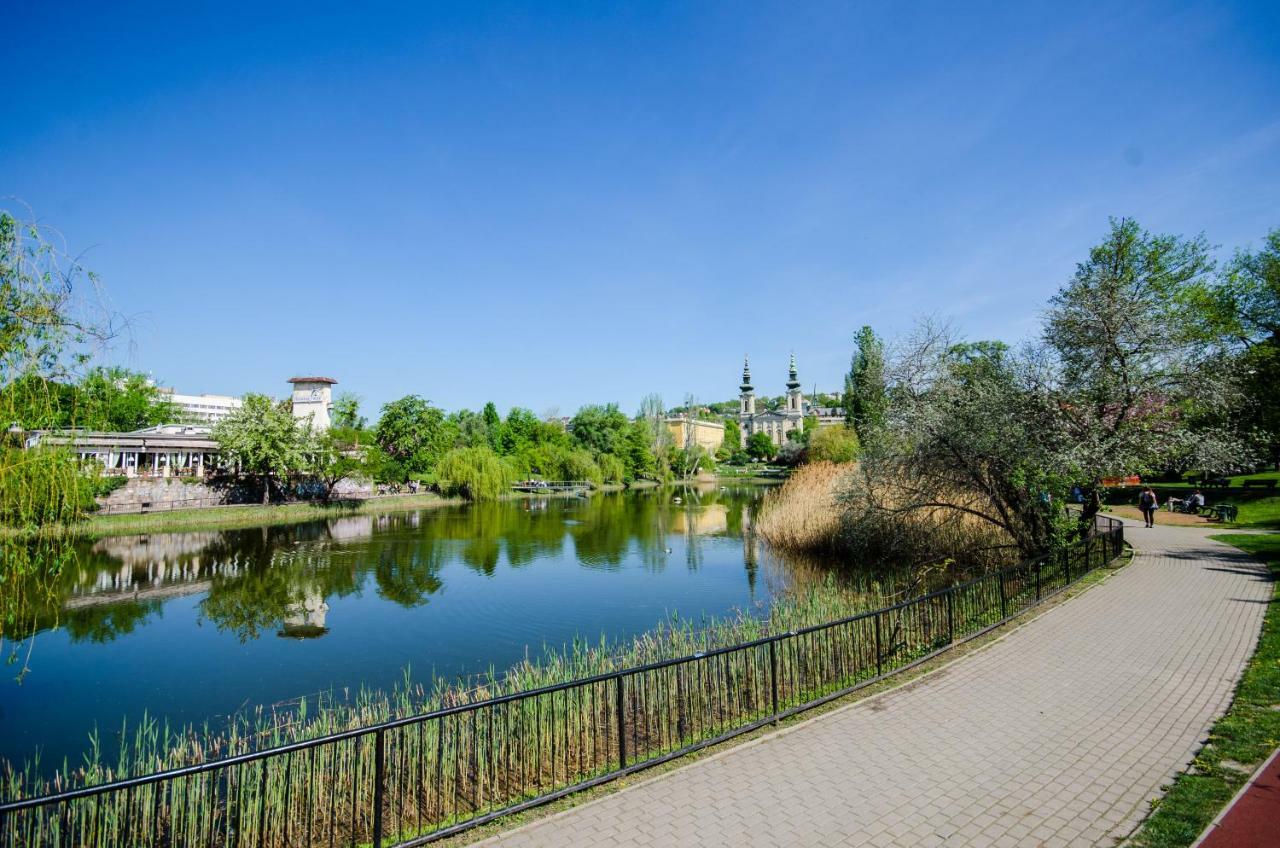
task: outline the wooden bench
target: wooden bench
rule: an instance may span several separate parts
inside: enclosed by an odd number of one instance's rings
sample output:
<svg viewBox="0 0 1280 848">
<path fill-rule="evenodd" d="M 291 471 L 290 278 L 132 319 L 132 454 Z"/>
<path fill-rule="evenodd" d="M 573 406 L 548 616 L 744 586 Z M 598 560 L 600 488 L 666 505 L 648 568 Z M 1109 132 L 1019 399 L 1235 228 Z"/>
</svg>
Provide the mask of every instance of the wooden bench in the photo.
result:
<svg viewBox="0 0 1280 848">
<path fill-rule="evenodd" d="M 1242 487 L 1246 489 L 1255 488 L 1276 489 L 1279 481 L 1275 479 L 1255 479 L 1253 480 L 1245 480 Z"/>
</svg>

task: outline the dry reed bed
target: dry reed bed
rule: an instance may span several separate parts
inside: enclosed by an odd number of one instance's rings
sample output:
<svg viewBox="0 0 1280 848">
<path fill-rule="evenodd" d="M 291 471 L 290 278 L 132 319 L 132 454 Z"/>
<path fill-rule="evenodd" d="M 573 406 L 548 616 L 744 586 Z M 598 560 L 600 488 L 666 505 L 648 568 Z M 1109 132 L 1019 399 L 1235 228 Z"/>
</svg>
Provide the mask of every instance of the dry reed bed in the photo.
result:
<svg viewBox="0 0 1280 848">
<path fill-rule="evenodd" d="M 904 480 L 867 478 L 857 463 L 839 464 L 824 462 L 800 467 L 781 488 L 767 494 L 756 526 L 759 533 L 774 548 L 796 554 L 839 554 L 861 563 L 891 562 L 907 568 L 960 561 L 967 569 L 979 571 L 1012 564 L 1017 558 L 1009 535 L 964 509 L 983 507 L 977 495 L 955 492 L 933 493 L 926 499 Z M 930 500 L 953 505 L 912 506 Z M 947 558 L 939 558 L 938 551 L 950 552 Z"/>
</svg>

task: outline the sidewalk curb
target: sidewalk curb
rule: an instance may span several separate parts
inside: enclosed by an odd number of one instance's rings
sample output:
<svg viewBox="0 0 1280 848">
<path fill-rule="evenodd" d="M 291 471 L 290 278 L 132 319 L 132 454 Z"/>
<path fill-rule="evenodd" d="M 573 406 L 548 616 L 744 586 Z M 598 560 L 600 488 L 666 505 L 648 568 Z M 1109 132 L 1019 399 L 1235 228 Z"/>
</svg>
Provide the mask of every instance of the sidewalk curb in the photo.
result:
<svg viewBox="0 0 1280 848">
<path fill-rule="evenodd" d="M 1280 756 L 1280 746 L 1252 773 L 1252 775 L 1192 844 L 1189 848 L 1200 848 L 1210 836 L 1214 834 L 1223 821 L 1231 812 L 1242 798 L 1250 791 L 1258 780 Z"/>
</svg>

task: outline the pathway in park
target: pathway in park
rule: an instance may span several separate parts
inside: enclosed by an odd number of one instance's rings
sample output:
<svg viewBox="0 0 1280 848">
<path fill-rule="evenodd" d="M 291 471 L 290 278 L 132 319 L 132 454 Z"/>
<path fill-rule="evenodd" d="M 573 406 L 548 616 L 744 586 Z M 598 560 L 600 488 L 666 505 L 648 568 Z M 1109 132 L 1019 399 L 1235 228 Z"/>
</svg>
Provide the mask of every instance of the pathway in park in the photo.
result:
<svg viewBox="0 0 1280 848">
<path fill-rule="evenodd" d="M 1125 532 L 1139 556 L 1103 584 L 1047 612 L 1001 640 L 908 686 L 871 698 L 493 838 L 487 843 L 508 846 L 785 846 L 872 845 L 951 846 L 1108 845 L 1131 832 L 1163 785 L 1188 764 L 1212 723 L 1228 706 L 1234 685 L 1254 647 L 1271 590 L 1264 568 L 1233 548 L 1208 540 L 1204 531 L 1185 528 L 1147 528 L 1130 523 Z"/>
</svg>

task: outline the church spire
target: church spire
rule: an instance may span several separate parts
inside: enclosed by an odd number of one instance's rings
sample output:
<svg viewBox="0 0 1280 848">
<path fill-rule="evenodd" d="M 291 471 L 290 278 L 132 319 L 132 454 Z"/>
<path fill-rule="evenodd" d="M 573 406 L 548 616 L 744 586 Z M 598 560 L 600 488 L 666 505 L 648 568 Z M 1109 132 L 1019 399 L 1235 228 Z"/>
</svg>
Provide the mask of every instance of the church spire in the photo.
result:
<svg viewBox="0 0 1280 848">
<path fill-rule="evenodd" d="M 740 389 L 740 398 L 739 417 L 745 420 L 755 415 L 755 402 L 754 391 L 751 382 L 748 358 L 744 354 L 743 380 Z"/>
<path fill-rule="evenodd" d="M 793 351 L 790 358 L 789 375 L 789 379 L 786 385 L 789 391 L 793 391 L 800 388 L 800 383 L 798 379 L 796 361 Z"/>
</svg>

